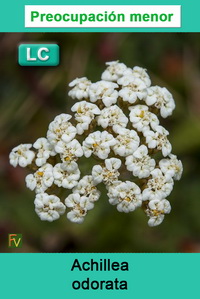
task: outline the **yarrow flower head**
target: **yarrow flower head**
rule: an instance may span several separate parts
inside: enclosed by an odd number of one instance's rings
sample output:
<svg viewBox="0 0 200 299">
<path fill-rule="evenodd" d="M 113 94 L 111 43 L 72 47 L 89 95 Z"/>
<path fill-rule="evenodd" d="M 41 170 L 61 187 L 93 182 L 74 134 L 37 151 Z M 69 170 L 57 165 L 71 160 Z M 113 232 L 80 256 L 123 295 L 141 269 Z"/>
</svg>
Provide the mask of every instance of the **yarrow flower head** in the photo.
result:
<svg viewBox="0 0 200 299">
<path fill-rule="evenodd" d="M 175 103 L 172 95 L 165 87 L 151 86 L 151 80 L 146 69 L 138 66 L 131 68 L 118 61 L 106 62 L 106 67 L 101 76 L 101 80 L 93 83 L 85 77 L 75 79 L 69 85 L 71 89 L 68 94 L 75 102 L 71 108 L 73 117 L 69 114 L 63 113 L 55 117 L 48 127 L 46 137 L 40 137 L 32 144 L 21 144 L 13 148 L 9 156 L 11 166 L 17 166 L 26 167 L 32 172 L 25 177 L 27 187 L 35 193 L 35 210 L 40 219 L 44 221 L 53 221 L 59 219 L 68 207 L 67 219 L 75 223 L 82 223 L 89 211 L 93 209 L 101 194 L 99 189 L 104 185 L 107 191 L 108 201 L 111 205 L 115 205 L 119 212 L 130 213 L 141 207 L 148 217 L 148 225 L 152 227 L 161 224 L 166 214 L 170 214 L 171 206 L 167 197 L 171 194 L 175 180 L 180 180 L 183 170 L 182 162 L 172 152 L 172 146 L 170 142 L 169 132 L 162 125 L 162 119 L 171 115 L 175 107 Z M 84 173 L 85 160 L 88 159 L 89 173 Z"/>
</svg>

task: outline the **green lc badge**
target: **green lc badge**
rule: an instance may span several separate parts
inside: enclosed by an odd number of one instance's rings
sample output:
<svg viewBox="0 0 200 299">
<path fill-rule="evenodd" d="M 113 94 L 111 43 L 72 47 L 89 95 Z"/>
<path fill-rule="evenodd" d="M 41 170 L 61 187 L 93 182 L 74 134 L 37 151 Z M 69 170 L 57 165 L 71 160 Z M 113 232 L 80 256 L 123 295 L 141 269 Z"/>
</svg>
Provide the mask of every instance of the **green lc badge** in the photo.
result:
<svg viewBox="0 0 200 299">
<path fill-rule="evenodd" d="M 59 46 L 56 44 L 20 44 L 18 48 L 18 61 L 19 65 L 24 66 L 56 66 L 60 63 Z"/>
</svg>

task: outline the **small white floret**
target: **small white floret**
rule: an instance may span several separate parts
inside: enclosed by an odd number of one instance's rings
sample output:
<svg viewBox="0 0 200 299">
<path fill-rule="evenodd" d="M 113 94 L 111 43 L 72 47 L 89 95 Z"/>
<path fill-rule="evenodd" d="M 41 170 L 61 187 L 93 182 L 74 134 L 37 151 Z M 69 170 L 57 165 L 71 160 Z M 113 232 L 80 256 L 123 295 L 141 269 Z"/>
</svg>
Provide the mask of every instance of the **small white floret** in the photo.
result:
<svg viewBox="0 0 200 299">
<path fill-rule="evenodd" d="M 106 131 L 100 132 L 101 131 L 96 131 L 96 132 L 89 134 L 89 135 L 83 142 L 83 146 L 82 146 L 84 154 L 87 158 L 91 156 L 93 154 L 92 153 L 97 156 L 101 159 L 105 159 L 107 158 L 109 153 L 110 153 L 110 147 L 114 146 L 116 143 L 116 141 L 114 137 Z"/>
<path fill-rule="evenodd" d="M 123 63 L 119 63 L 119 61 L 113 61 L 111 62 L 107 62 L 106 65 L 108 66 L 106 70 L 102 73 L 102 77 L 101 75 L 102 80 L 111 81 L 115 81 L 115 82 L 121 77 L 122 77 L 127 68 L 127 66 Z"/>
<path fill-rule="evenodd" d="M 143 133 L 146 138 L 146 142 L 148 146 L 148 148 L 152 149 L 155 148 L 158 150 L 162 151 L 163 156 L 165 157 L 171 153 L 172 147 L 167 137 L 169 134 L 169 132 L 163 127 L 159 125 L 154 128 L 155 131 L 147 130 L 143 132 Z"/>
<path fill-rule="evenodd" d="M 47 133 L 47 138 L 49 142 L 53 145 L 56 145 L 59 141 L 68 142 L 72 140 L 76 135 L 77 131 L 75 127 L 69 122 L 69 119 L 71 119 L 71 115 L 67 114 L 59 114 L 49 125 L 49 127 Z"/>
<path fill-rule="evenodd" d="M 80 177 L 80 171 L 77 164 L 77 168 L 72 171 L 70 171 L 71 169 L 69 168 L 67 163 L 59 163 L 55 165 L 53 169 L 54 183 L 55 184 L 59 187 L 62 187 L 67 189 L 71 189 L 77 185 Z"/>
<path fill-rule="evenodd" d="M 127 170 L 132 171 L 134 176 L 141 178 L 145 178 L 149 177 L 151 172 L 155 167 L 156 163 L 155 160 L 148 155 L 148 150 L 146 146 L 145 145 L 141 145 L 133 154 L 127 157 L 126 156 L 126 160 L 125 165 L 126 163 Z"/>
<path fill-rule="evenodd" d="M 173 188 L 174 183 L 172 178 L 168 178 L 164 175 L 162 173 L 160 169 L 157 168 L 152 171 L 151 172 L 151 178 L 148 180 L 146 188 L 144 189 L 142 194 L 144 202 L 146 200 L 151 200 L 156 199 L 161 200 L 167 197 L 171 192 Z"/>
<path fill-rule="evenodd" d="M 53 173 L 53 167 L 51 164 L 47 163 L 41 167 L 33 174 L 31 174 L 27 175 L 25 179 L 27 188 L 28 188 L 33 191 L 34 189 L 36 193 L 44 193 L 48 188 L 52 186 L 54 180 Z"/>
<path fill-rule="evenodd" d="M 164 199 L 160 200 L 154 199 L 148 203 L 148 206 L 145 212 L 150 217 L 148 223 L 149 226 L 155 226 L 159 225 L 163 222 L 165 213 L 166 214 L 169 214 L 171 210 L 171 206 L 168 200 Z"/>
<path fill-rule="evenodd" d="M 31 164 L 35 156 L 35 153 L 31 150 L 30 149 L 32 146 L 32 144 L 22 144 L 18 146 L 14 148 L 13 148 L 9 155 L 10 164 L 15 167 L 18 165 L 21 167 L 26 167 L 26 166 Z"/>
<path fill-rule="evenodd" d="M 97 119 L 98 125 L 102 126 L 104 129 L 108 127 L 113 127 L 111 128 L 115 131 L 118 126 L 123 127 L 125 128 L 128 122 L 128 119 L 121 109 L 116 105 L 112 106 L 107 108 L 105 108 L 101 111 L 101 115 L 97 117 Z"/>
<path fill-rule="evenodd" d="M 154 129 L 155 127 L 159 125 L 159 121 L 156 115 L 150 112 L 148 106 L 144 105 L 136 105 L 134 106 L 130 106 L 129 109 L 131 111 L 130 114 L 130 121 L 132 122 L 132 126 L 140 132 L 143 132 L 147 130 L 150 130 L 150 128 Z"/>
<path fill-rule="evenodd" d="M 90 201 L 88 197 L 84 196 L 82 196 L 78 193 L 71 193 L 65 200 L 65 202 L 66 206 L 72 209 L 67 215 L 67 217 L 70 221 L 78 223 L 82 223 L 86 215 L 88 210 L 91 210 L 94 206 L 93 202 Z"/>
<path fill-rule="evenodd" d="M 72 87 L 68 94 L 72 99 L 79 99 L 77 100 L 87 99 L 89 95 L 88 93 L 90 85 L 91 85 L 91 81 L 86 78 L 87 77 L 83 77 L 81 78 L 77 78 L 70 83 L 69 86 Z"/>
<path fill-rule="evenodd" d="M 108 107 L 117 102 L 118 95 L 118 91 L 116 90 L 118 87 L 118 85 L 116 83 L 105 81 L 102 80 L 92 84 L 91 85 L 89 89 L 89 97 L 91 102 L 98 102 L 96 101 L 101 100 L 106 107 Z"/>
<path fill-rule="evenodd" d="M 60 216 L 60 215 L 64 214 L 66 208 L 65 206 L 60 200 L 57 196 L 53 195 L 49 195 L 46 193 L 39 193 L 41 194 L 37 194 L 34 202 L 35 206 L 35 211 L 42 221 L 47 221 L 51 222 L 58 219 Z"/>
<path fill-rule="evenodd" d="M 75 119 L 78 123 L 76 127 L 77 131 L 77 132 L 79 135 L 83 134 L 83 132 L 89 129 L 89 126 L 92 121 L 95 117 L 96 115 L 100 115 L 101 112 L 97 105 L 90 103 L 89 103 L 85 101 L 81 101 L 73 105 L 71 109 L 73 112 L 77 112 L 75 114 Z"/>
<path fill-rule="evenodd" d="M 169 159 L 163 159 L 159 161 L 159 166 L 164 175 L 168 178 L 172 178 L 175 180 L 180 180 L 181 176 L 182 176 L 183 168 L 182 162 L 179 160 L 178 160 L 176 155 L 170 154 L 169 157 Z"/>
<path fill-rule="evenodd" d="M 119 181 L 117 182 L 116 182 L 108 188 L 108 192 L 109 202 L 114 205 L 117 205 L 117 210 L 120 212 L 124 212 L 126 213 L 134 211 L 134 210 L 142 205 L 142 197 L 140 188 L 133 182 L 128 181 L 124 182 Z"/>
<path fill-rule="evenodd" d="M 53 148 L 53 147 L 46 138 L 38 138 L 34 144 L 33 145 L 34 148 L 38 150 L 36 155 L 36 159 L 35 162 L 38 167 L 44 165 L 50 156 L 55 156 L 56 154 L 56 153 Z"/>
<path fill-rule="evenodd" d="M 80 157 L 83 155 L 83 151 L 80 143 L 75 139 L 70 142 L 66 143 L 62 141 L 59 141 L 55 147 L 55 151 L 60 154 L 60 156 L 63 162 L 70 162 L 75 161 Z"/>
<path fill-rule="evenodd" d="M 125 157 L 129 155 L 133 154 L 138 147 L 140 142 L 140 139 L 136 131 L 135 130 L 131 130 L 120 127 L 116 127 L 117 137 L 115 138 L 116 142 L 117 143 L 113 146 L 113 150 L 115 154 L 120 156 Z"/>
<path fill-rule="evenodd" d="M 160 110 L 160 113 L 163 118 L 165 118 L 171 115 L 175 107 L 175 103 L 171 93 L 164 87 L 162 88 L 158 86 L 152 86 L 147 89 L 147 96 L 145 100 L 146 104 L 150 106 L 153 105 Z"/>
<path fill-rule="evenodd" d="M 133 75 L 126 75 L 118 79 L 117 83 L 122 87 L 119 92 L 119 96 L 126 102 L 128 102 L 131 104 L 135 103 L 138 100 L 136 99 L 143 100 L 146 96 L 147 92 L 146 89 L 147 87 L 145 83 L 140 78 Z"/>
<path fill-rule="evenodd" d="M 146 69 L 145 69 L 141 67 L 136 66 L 134 67 L 133 68 L 133 75 L 137 77 L 143 81 L 145 83 L 146 87 L 149 87 L 151 85 L 151 81 Z"/>
<path fill-rule="evenodd" d="M 101 183 L 103 181 L 106 185 L 110 185 L 117 181 L 120 174 L 118 170 L 121 166 L 121 160 L 116 158 L 105 159 L 105 166 L 102 167 L 101 165 L 95 165 L 92 170 L 92 175 L 94 183 L 97 184 Z"/>
<path fill-rule="evenodd" d="M 93 180 L 93 176 L 91 175 L 86 175 L 80 180 L 75 188 L 73 188 L 73 193 L 78 193 L 82 196 L 86 196 L 89 200 L 89 201 L 94 202 L 98 200 L 100 196 L 100 192 L 97 188 L 96 186 L 96 182 Z"/>
</svg>

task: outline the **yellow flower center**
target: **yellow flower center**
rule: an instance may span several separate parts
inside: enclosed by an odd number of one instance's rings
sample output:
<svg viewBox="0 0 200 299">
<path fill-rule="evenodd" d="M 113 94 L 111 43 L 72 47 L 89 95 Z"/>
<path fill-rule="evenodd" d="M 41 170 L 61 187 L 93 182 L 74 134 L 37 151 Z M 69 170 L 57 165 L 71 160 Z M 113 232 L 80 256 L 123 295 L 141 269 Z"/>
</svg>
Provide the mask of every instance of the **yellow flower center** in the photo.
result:
<svg viewBox="0 0 200 299">
<path fill-rule="evenodd" d="M 66 158 L 65 156 L 65 161 L 70 161 L 71 159 L 70 155 L 69 157 L 68 155 Z"/>
<path fill-rule="evenodd" d="M 131 201 L 131 198 L 130 197 L 126 197 L 126 198 L 123 199 L 129 202 Z"/>
<path fill-rule="evenodd" d="M 164 214 L 164 211 L 162 210 L 160 211 L 156 210 L 152 210 L 153 215 L 155 216 L 159 216 L 160 214 Z"/>
<path fill-rule="evenodd" d="M 43 176 L 44 174 L 44 172 L 37 171 L 39 172 L 36 173 L 40 176 Z"/>
<path fill-rule="evenodd" d="M 140 118 L 143 118 L 144 116 L 144 111 L 142 110 L 139 115 Z"/>
</svg>

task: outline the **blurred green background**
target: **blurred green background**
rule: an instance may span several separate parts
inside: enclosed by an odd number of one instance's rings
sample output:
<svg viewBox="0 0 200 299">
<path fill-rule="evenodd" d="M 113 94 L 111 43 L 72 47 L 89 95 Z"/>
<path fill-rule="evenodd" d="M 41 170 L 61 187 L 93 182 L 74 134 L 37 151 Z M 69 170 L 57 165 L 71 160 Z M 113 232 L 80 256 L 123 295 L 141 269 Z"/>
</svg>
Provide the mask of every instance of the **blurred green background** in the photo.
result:
<svg viewBox="0 0 200 299">
<path fill-rule="evenodd" d="M 200 34 L 166 33 L 29 33 L 0 34 L 0 178 L 0 252 L 200 252 Z M 86 76 L 94 82 L 100 79 L 101 74 L 105 67 L 105 61 L 119 60 L 130 67 L 137 65 L 146 68 L 152 80 L 152 85 L 166 86 L 174 96 L 176 103 L 174 114 L 162 123 L 170 132 L 170 140 L 173 146 L 173 152 L 183 161 L 184 171 L 181 181 L 175 183 L 174 190 L 169 197 L 172 207 L 172 213 L 166 216 L 162 225 L 150 229 L 147 224 L 147 218 L 141 209 L 129 214 L 119 213 L 114 206 L 109 205 L 105 191 L 96 205 L 94 209 L 88 213 L 84 223 L 80 225 L 71 223 L 63 215 L 57 222 L 49 223 L 40 221 L 34 210 L 34 193 L 26 189 L 24 179 L 27 171 L 19 167 L 14 168 L 8 164 L 8 156 L 11 149 L 21 143 L 33 143 L 38 137 L 45 136 L 49 122 L 58 114 L 70 112 L 70 108 L 74 101 L 67 97 L 68 83 L 77 77 Z M 34 43 L 54 42 L 60 45 L 61 61 L 59 67 L 20 67 L 17 62 L 17 53 L 18 45 L 23 42 Z M 8 233 L 23 233 L 23 247 L 19 249 L 9 249 L 7 243 Z M 87 170 L 92 167 L 84 162 L 81 168 Z"/>
</svg>

